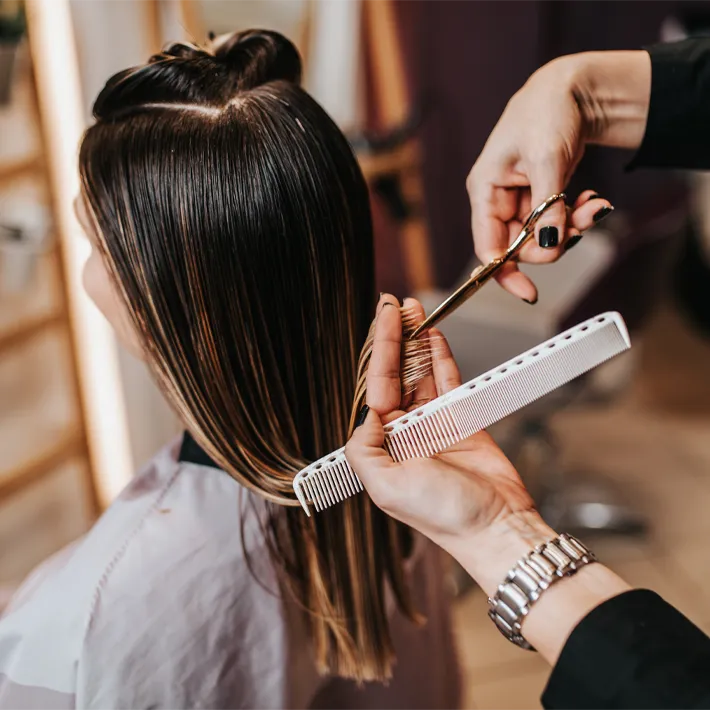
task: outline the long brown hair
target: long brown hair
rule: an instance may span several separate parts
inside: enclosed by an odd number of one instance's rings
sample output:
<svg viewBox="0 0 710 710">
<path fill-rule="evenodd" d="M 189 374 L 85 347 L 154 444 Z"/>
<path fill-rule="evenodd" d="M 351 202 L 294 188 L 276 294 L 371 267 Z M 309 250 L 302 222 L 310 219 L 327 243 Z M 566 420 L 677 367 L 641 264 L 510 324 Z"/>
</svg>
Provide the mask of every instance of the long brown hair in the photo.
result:
<svg viewBox="0 0 710 710">
<path fill-rule="evenodd" d="M 345 444 L 363 391 L 356 393 L 358 360 L 375 307 L 372 228 L 367 187 L 347 140 L 325 112 L 300 86 L 301 61 L 293 45 L 278 33 L 249 30 L 207 50 L 179 43 L 110 79 L 94 104 L 95 123 L 86 133 L 79 153 L 82 188 L 105 260 L 128 307 L 157 381 L 197 441 L 238 482 L 266 499 L 271 509 L 269 532 L 272 556 L 288 587 L 306 611 L 318 668 L 355 679 L 386 679 L 391 673 L 393 654 L 384 591 L 389 585 L 402 612 L 416 620 L 402 563 L 408 531 L 385 516 L 363 494 L 310 519 L 295 505 L 292 478 L 304 465 Z"/>
</svg>

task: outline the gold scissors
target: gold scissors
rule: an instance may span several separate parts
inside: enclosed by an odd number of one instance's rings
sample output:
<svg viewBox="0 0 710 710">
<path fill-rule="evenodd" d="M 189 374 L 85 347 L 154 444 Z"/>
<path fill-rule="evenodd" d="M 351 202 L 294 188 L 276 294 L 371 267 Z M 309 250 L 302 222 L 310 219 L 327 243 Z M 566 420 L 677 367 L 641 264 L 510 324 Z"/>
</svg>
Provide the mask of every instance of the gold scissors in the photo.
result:
<svg viewBox="0 0 710 710">
<path fill-rule="evenodd" d="M 414 339 L 424 331 L 434 326 L 462 305 L 486 283 L 495 276 L 506 263 L 515 258 L 522 248 L 534 234 L 534 228 L 540 218 L 548 208 L 557 202 L 565 199 L 565 193 L 559 193 L 551 196 L 533 210 L 525 222 L 519 235 L 508 248 L 504 254 L 485 265 L 478 266 L 472 273 L 469 279 L 434 310 L 413 332 L 409 339 Z"/>
</svg>

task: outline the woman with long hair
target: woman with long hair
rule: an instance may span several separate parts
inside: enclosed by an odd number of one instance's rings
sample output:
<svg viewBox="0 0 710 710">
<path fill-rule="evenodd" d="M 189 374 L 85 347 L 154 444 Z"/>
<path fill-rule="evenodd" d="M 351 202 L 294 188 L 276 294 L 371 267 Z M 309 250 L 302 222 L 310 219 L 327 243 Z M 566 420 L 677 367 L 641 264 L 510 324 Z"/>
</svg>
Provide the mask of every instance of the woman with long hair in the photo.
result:
<svg viewBox="0 0 710 710">
<path fill-rule="evenodd" d="M 458 679 L 441 572 L 434 550 L 382 513 L 363 494 L 309 519 L 295 503 L 292 478 L 306 464 L 345 444 L 362 404 L 368 333 L 375 306 L 372 228 L 366 184 L 345 137 L 318 104 L 299 86 L 301 61 L 293 45 L 275 32 L 251 31 L 229 37 L 204 49 L 177 43 L 142 65 L 112 76 L 94 104 L 95 124 L 87 130 L 80 151 L 81 192 L 76 209 L 93 247 L 84 275 L 86 290 L 113 325 L 122 343 L 146 362 L 188 431 L 181 441 L 157 454 L 82 540 L 44 565 L 24 586 L 0 624 L 0 704 L 4 707 L 454 707 L 458 701 Z M 431 378 L 409 397 L 431 397 Z"/>
</svg>

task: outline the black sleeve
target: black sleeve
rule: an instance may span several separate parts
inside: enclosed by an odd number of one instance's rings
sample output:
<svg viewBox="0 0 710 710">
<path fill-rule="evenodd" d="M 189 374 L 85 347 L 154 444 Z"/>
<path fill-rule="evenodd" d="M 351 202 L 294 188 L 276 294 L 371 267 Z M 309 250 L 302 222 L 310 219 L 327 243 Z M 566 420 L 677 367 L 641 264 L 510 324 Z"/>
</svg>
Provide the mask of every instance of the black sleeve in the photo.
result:
<svg viewBox="0 0 710 710">
<path fill-rule="evenodd" d="M 542 698 L 544 708 L 710 708 L 710 639 L 674 608 L 651 591 L 637 590 L 625 593 L 606 602 L 595 609 L 572 632 L 553 671 Z"/>
<path fill-rule="evenodd" d="M 640 148 L 628 167 L 654 167 L 696 169 L 710 169 L 710 38 L 694 38 L 675 43 L 655 45 L 648 48 L 652 64 L 652 82 L 649 111 L 645 135 Z"/>
</svg>

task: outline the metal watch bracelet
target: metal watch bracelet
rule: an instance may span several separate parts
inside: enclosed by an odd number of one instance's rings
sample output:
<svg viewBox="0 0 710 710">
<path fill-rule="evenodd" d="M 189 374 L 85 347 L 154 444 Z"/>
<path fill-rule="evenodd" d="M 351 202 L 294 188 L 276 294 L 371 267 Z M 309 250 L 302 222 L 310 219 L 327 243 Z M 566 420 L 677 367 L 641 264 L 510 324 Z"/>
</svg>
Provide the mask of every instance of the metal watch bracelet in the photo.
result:
<svg viewBox="0 0 710 710">
<path fill-rule="evenodd" d="M 536 650 L 526 641 L 521 632 L 522 622 L 532 606 L 539 598 L 545 590 L 559 580 L 572 575 L 582 567 L 597 560 L 594 554 L 576 538 L 567 534 L 563 534 L 548 542 L 537 546 L 512 568 L 489 602 L 489 616 L 504 636 L 513 643 L 526 650 Z"/>
</svg>

